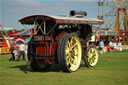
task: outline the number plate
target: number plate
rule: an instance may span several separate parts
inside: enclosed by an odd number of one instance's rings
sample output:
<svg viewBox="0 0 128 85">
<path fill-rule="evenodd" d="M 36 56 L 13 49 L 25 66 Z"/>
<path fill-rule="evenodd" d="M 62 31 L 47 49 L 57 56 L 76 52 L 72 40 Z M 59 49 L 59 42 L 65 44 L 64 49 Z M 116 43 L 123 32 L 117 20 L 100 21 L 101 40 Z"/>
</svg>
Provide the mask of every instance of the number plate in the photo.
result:
<svg viewBox="0 0 128 85">
<path fill-rule="evenodd" d="M 44 36 L 34 36 L 34 41 L 40 41 L 44 40 Z"/>
</svg>

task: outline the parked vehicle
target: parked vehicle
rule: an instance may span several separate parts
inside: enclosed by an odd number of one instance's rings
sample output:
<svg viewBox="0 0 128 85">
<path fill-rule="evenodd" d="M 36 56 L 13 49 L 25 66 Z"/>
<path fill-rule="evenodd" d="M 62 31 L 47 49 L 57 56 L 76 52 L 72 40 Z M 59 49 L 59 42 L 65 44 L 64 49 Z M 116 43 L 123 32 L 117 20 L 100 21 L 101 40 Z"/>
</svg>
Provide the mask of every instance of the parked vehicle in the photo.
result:
<svg viewBox="0 0 128 85">
<path fill-rule="evenodd" d="M 98 61 L 98 53 L 96 47 L 92 45 L 88 46 L 87 45 L 88 40 L 91 39 L 92 29 L 92 24 L 98 25 L 103 24 L 103 21 L 98 19 L 91 18 L 87 18 L 87 13 L 83 11 L 76 11 L 72 10 L 69 17 L 59 16 L 39 15 L 33 15 L 25 17 L 19 20 L 20 23 L 23 24 L 30 25 L 34 25 L 34 29 L 35 31 L 33 36 L 29 43 L 28 50 L 28 57 L 31 63 L 31 68 L 34 70 L 38 70 L 38 71 L 47 69 L 51 64 L 59 64 L 63 71 L 66 72 L 72 72 L 76 71 L 80 67 L 81 61 L 81 59 L 83 59 L 88 67 L 92 67 L 96 65 Z"/>
</svg>

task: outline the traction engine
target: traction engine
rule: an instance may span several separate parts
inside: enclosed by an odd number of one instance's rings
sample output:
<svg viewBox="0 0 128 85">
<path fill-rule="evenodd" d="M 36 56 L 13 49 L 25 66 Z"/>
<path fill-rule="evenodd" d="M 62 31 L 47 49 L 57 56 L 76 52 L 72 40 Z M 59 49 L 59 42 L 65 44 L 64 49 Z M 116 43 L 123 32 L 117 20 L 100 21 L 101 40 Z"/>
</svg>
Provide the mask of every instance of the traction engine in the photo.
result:
<svg viewBox="0 0 128 85">
<path fill-rule="evenodd" d="M 31 63 L 30 62 L 31 67 L 33 70 L 42 71 L 46 69 L 51 65 L 54 64 L 58 64 L 63 71 L 66 72 L 72 72 L 77 71 L 80 66 L 82 58 L 83 59 L 88 67 L 92 67 L 96 65 L 98 61 L 98 52 L 95 46 L 89 45 L 88 47 L 87 44 L 88 40 L 91 39 L 92 29 L 92 24 L 98 25 L 103 24 L 103 21 L 98 19 L 91 18 L 87 18 L 87 13 L 83 11 L 76 11 L 72 10 L 69 17 L 62 16 L 58 16 L 40 15 L 33 15 L 25 17 L 19 20 L 20 24 L 34 25 L 34 34 L 31 39 L 28 46 L 28 59 Z"/>
</svg>

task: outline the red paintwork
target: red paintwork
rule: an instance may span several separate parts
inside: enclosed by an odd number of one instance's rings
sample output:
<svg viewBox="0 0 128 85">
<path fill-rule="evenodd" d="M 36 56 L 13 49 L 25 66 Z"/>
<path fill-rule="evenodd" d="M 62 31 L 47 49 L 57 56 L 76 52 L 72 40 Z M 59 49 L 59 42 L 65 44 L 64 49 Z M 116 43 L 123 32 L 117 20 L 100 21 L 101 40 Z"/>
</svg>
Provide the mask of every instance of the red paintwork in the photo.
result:
<svg viewBox="0 0 128 85">
<path fill-rule="evenodd" d="M 49 42 L 45 42 L 41 43 L 42 44 L 37 43 L 36 48 L 36 54 L 40 54 L 42 56 L 48 56 L 53 58 L 54 60 L 57 46 L 57 42 L 52 42 L 52 45 L 51 46 L 47 43 Z M 39 59 L 37 60 L 39 64 L 40 63 L 41 65 L 41 63 L 44 64 L 51 64 L 55 63 L 51 60 L 47 58 L 45 59 Z M 51 51 L 50 49 L 51 48 Z"/>
<path fill-rule="evenodd" d="M 18 31 L 13 31 L 9 32 L 9 34 L 10 36 L 23 31 L 20 31 L 22 30 Z"/>
<path fill-rule="evenodd" d="M 40 42 L 36 44 L 36 54 L 40 54 L 41 56 L 49 56 L 50 58 L 46 58 L 46 59 L 39 59 L 37 61 L 38 64 L 54 64 L 53 60 L 49 59 L 52 58 L 55 59 L 56 56 L 57 44 L 58 44 L 58 42 L 63 35 L 66 34 L 66 32 L 63 32 L 59 34 L 56 36 L 56 41 L 55 41 L 50 44 L 50 43 L 47 42 Z M 44 38 L 44 41 L 46 40 L 50 40 L 51 39 L 52 40 L 52 37 L 49 37 L 48 36 Z M 57 42 L 56 41 L 57 41 Z"/>
<path fill-rule="evenodd" d="M 47 53 L 46 49 L 46 46 L 42 45 L 36 45 L 36 54 L 40 54 L 42 56 L 46 56 L 46 51 Z"/>
<path fill-rule="evenodd" d="M 67 33 L 65 32 L 61 32 L 63 33 L 58 34 L 56 38 L 57 41 L 59 41 L 61 37 L 65 34 Z"/>
</svg>

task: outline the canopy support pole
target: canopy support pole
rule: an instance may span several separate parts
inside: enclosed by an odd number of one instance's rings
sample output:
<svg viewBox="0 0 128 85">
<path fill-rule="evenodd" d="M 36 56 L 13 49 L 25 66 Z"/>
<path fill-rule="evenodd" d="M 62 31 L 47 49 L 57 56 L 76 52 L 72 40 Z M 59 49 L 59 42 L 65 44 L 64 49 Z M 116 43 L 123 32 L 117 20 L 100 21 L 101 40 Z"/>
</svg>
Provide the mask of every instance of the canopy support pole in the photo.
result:
<svg viewBox="0 0 128 85">
<path fill-rule="evenodd" d="M 34 20 L 34 35 L 36 32 L 36 22 Z"/>
<path fill-rule="evenodd" d="M 38 22 L 35 22 L 36 25 L 37 23 L 38 29 L 36 33 L 36 35 L 39 30 L 41 30 L 41 31 L 44 35 L 43 29 L 42 31 L 41 27 L 43 23 L 43 20 L 42 22 L 39 26 Z"/>
<path fill-rule="evenodd" d="M 46 33 L 46 22 L 44 20 L 44 36 Z"/>
<path fill-rule="evenodd" d="M 47 35 L 55 28 L 57 24 L 55 24 L 47 34 Z"/>
</svg>

